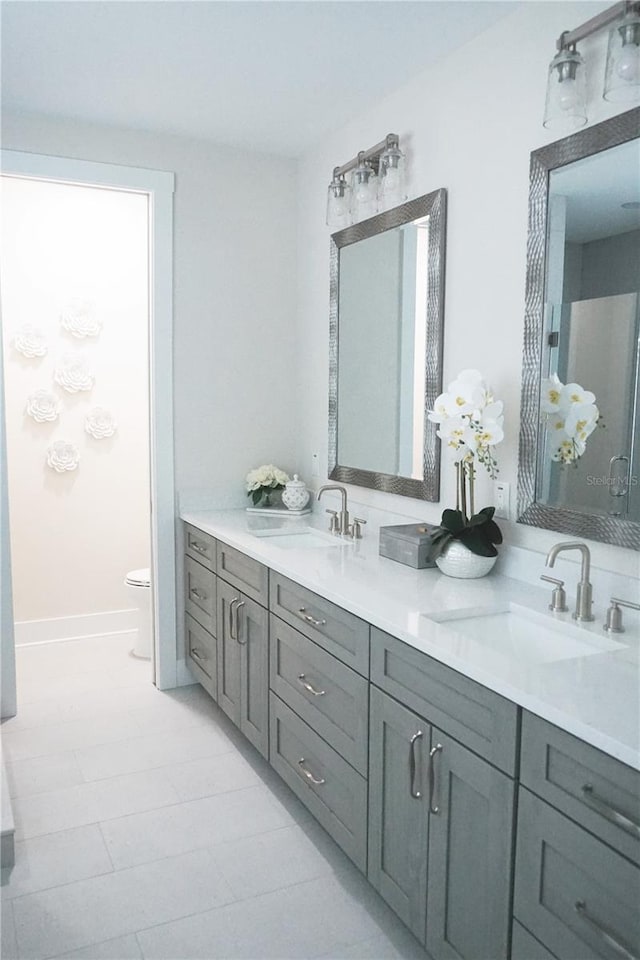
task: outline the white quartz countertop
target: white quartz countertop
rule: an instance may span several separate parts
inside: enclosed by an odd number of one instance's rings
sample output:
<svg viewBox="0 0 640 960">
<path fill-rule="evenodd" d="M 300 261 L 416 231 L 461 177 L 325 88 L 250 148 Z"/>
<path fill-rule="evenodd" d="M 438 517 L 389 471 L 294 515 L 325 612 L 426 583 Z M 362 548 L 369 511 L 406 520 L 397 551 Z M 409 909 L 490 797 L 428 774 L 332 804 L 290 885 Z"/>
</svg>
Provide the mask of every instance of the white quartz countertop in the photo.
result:
<svg viewBox="0 0 640 960">
<path fill-rule="evenodd" d="M 640 631 L 638 618 L 625 611 L 627 632 L 609 638 L 602 629 L 604 610 L 597 610 L 594 623 L 577 625 L 569 613 L 553 615 L 548 609 L 551 590 L 492 573 L 480 580 L 458 580 L 444 576 L 436 569 L 417 570 L 378 555 L 378 529 L 366 527 L 363 541 L 317 538 L 320 545 L 296 548 L 290 535 L 278 545 L 279 536 L 259 536 L 266 531 L 326 530 L 325 514 L 296 517 L 266 517 L 241 510 L 182 512 L 182 519 L 324 597 L 401 640 L 640 771 Z M 510 637 L 509 610 L 529 632 L 526 642 Z M 574 598 L 567 583 L 570 610 Z M 466 616 L 456 620 L 459 611 L 466 611 Z"/>
</svg>

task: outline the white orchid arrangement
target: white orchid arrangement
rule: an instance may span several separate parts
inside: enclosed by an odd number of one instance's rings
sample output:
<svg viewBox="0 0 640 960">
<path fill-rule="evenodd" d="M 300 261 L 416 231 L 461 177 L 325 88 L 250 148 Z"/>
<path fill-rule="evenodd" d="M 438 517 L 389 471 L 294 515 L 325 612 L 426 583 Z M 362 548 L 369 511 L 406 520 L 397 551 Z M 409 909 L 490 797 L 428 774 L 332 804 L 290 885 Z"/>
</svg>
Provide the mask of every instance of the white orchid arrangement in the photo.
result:
<svg viewBox="0 0 640 960">
<path fill-rule="evenodd" d="M 484 507 L 476 515 L 474 501 L 475 460 L 483 465 L 491 478 L 496 478 L 498 467 L 492 448 L 503 440 L 503 402 L 495 400 L 493 393 L 477 369 L 465 369 L 435 401 L 435 409 L 428 414 L 428 419 L 439 425 L 437 436 L 442 439 L 453 454 L 456 468 L 456 508 L 444 510 L 440 526 L 434 534 L 433 541 L 436 554 L 441 554 L 452 540 L 458 540 L 474 553 L 483 556 L 497 556 L 496 544 L 502 543 L 502 535 L 493 518 L 495 507 Z"/>
<path fill-rule="evenodd" d="M 288 475 L 277 467 L 272 464 L 267 464 L 254 469 L 247 474 L 246 481 L 247 496 L 252 497 L 253 504 L 256 505 L 262 500 L 269 497 L 271 493 L 283 489 L 285 485 L 290 479 Z"/>
<path fill-rule="evenodd" d="M 495 478 L 498 471 L 497 462 L 493 455 L 492 448 L 503 440 L 503 403 L 496 400 L 479 371 L 468 369 L 461 372 L 456 379 L 449 384 L 447 392 L 443 393 L 436 399 L 434 409 L 428 415 L 429 420 L 440 425 L 436 435 L 442 439 L 453 453 L 455 461 L 472 469 L 475 458 L 486 468 L 491 478 Z"/>
<path fill-rule="evenodd" d="M 566 464 L 575 464 L 586 450 L 586 441 L 600 421 L 600 414 L 595 402 L 595 395 L 577 383 L 562 384 L 556 373 L 541 383 L 541 411 L 546 420 L 552 447 L 551 460 Z"/>
</svg>

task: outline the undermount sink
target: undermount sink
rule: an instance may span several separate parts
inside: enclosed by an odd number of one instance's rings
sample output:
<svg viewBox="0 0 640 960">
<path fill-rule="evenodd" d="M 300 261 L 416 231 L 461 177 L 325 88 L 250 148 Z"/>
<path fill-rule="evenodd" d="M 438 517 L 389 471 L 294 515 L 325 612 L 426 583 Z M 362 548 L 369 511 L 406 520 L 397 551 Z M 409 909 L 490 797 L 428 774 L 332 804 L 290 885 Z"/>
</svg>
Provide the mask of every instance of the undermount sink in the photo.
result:
<svg viewBox="0 0 640 960">
<path fill-rule="evenodd" d="M 330 546 L 339 546 L 346 542 L 334 535 L 328 534 L 310 527 L 302 527 L 297 529 L 287 528 L 275 528 L 250 531 L 255 536 L 261 538 L 268 538 L 272 541 L 274 546 L 284 549 L 324 548 Z"/>
<path fill-rule="evenodd" d="M 511 602 L 489 606 L 427 614 L 423 616 L 477 647 L 481 646 L 495 655 L 513 657 L 529 663 L 549 663 L 623 649 L 623 645 L 606 636 L 589 631 L 574 624 Z"/>
</svg>

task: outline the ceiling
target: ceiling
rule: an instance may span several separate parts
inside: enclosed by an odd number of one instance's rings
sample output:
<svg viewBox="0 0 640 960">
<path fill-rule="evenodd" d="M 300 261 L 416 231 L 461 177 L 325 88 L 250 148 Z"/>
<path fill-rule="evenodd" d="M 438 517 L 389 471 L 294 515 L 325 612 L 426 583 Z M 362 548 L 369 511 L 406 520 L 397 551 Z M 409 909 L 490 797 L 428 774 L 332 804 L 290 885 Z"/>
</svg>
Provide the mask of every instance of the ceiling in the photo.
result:
<svg viewBox="0 0 640 960">
<path fill-rule="evenodd" d="M 444 56 L 516 9 L 514 0 L 447 0 L 156 0 L 4 0 L 0 5 L 2 24 L 2 107 L 4 111 L 36 113 L 215 141 L 295 157 L 317 143 L 326 132 L 346 122 Z"/>
</svg>

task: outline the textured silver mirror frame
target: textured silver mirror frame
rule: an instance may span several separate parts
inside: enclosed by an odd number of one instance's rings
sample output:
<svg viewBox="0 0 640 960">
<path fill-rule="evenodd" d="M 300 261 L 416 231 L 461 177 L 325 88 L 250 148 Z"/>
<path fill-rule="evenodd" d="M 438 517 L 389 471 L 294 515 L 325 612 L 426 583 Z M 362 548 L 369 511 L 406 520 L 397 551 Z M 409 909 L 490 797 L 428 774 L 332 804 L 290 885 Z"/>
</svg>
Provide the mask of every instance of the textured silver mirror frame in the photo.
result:
<svg viewBox="0 0 640 960">
<path fill-rule="evenodd" d="M 390 493 L 431 501 L 439 501 L 440 477 L 440 441 L 436 434 L 436 425 L 425 419 L 425 435 L 422 480 L 391 475 L 337 464 L 338 403 L 338 331 L 339 253 L 340 248 L 428 215 L 429 219 L 426 339 L 425 412 L 434 408 L 436 398 L 442 391 L 442 370 L 446 220 L 446 189 L 439 189 L 335 233 L 331 238 L 330 261 L 330 326 L 328 474 L 329 478 Z"/>
<path fill-rule="evenodd" d="M 546 261 L 546 240 L 549 173 L 554 169 L 636 138 L 640 137 L 640 108 L 635 108 L 622 114 L 539 149 L 531 154 L 527 255 L 525 319 L 522 378 L 522 389 L 518 481 L 518 515 L 517 522 L 633 549 L 640 550 L 640 523 L 615 517 L 597 516 L 574 510 L 543 504 L 536 501 L 537 457 L 538 444 L 541 439 L 540 393 Z"/>
</svg>

